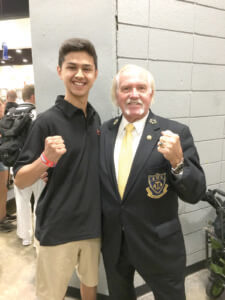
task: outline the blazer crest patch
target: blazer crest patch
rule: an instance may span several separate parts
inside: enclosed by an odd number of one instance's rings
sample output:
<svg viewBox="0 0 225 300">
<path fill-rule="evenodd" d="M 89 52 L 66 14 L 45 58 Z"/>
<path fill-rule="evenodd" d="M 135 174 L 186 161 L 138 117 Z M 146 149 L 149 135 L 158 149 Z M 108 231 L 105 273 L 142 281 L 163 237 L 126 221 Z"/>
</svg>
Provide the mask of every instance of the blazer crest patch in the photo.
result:
<svg viewBox="0 0 225 300">
<path fill-rule="evenodd" d="M 148 183 L 150 185 L 146 188 L 147 194 L 148 197 L 156 199 L 160 198 L 167 193 L 168 185 L 167 183 L 166 185 L 166 173 L 157 173 L 153 175 L 148 175 Z"/>
</svg>

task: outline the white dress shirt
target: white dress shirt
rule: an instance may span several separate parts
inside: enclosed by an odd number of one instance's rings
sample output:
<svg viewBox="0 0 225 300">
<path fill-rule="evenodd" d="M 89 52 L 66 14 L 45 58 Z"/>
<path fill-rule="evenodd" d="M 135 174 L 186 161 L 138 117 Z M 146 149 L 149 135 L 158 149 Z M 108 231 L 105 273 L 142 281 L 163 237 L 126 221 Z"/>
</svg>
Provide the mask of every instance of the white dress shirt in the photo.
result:
<svg viewBox="0 0 225 300">
<path fill-rule="evenodd" d="M 120 150 L 122 143 L 123 138 L 125 133 L 125 128 L 128 123 L 129 123 L 123 116 L 119 127 L 116 139 L 114 150 L 114 161 L 116 177 L 118 180 L 118 170 L 119 158 Z M 134 127 L 134 129 L 132 133 L 133 137 L 132 154 L 134 159 L 140 140 L 143 132 L 148 114 L 145 114 L 147 115 L 143 118 L 133 123 Z"/>
</svg>

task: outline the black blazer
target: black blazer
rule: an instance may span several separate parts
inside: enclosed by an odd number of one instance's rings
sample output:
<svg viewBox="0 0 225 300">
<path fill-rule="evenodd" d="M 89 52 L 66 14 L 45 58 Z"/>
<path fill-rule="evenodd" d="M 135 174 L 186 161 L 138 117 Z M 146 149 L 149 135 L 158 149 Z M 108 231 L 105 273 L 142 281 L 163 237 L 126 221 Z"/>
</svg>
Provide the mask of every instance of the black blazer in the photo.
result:
<svg viewBox="0 0 225 300">
<path fill-rule="evenodd" d="M 150 111 L 132 166 L 122 202 L 118 189 L 114 164 L 114 146 L 121 118 L 115 118 L 103 124 L 101 132 L 100 162 L 103 234 L 102 249 L 104 259 L 116 263 L 119 256 L 122 230 L 127 241 L 129 252 L 136 269 L 143 271 L 150 267 L 153 273 L 174 272 L 181 272 L 185 269 L 186 256 L 182 231 L 178 216 L 178 197 L 186 202 L 195 203 L 201 199 L 206 189 L 205 176 L 199 162 L 199 158 L 189 129 L 186 125 L 157 116 Z M 171 165 L 157 150 L 157 144 L 162 131 L 168 129 L 179 134 L 184 155 L 184 169 L 182 177 L 178 179 L 171 174 Z"/>
</svg>

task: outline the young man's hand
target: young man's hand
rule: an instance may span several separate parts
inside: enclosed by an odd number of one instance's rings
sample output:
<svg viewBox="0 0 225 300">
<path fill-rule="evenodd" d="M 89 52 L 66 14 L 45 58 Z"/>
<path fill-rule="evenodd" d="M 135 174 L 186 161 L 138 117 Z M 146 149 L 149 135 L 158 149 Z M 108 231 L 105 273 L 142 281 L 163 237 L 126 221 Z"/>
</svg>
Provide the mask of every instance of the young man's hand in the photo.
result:
<svg viewBox="0 0 225 300">
<path fill-rule="evenodd" d="M 50 136 L 45 139 L 45 145 L 44 154 L 48 160 L 53 162 L 56 164 L 63 154 L 65 154 L 67 150 L 66 149 L 63 138 L 60 136 Z"/>
</svg>

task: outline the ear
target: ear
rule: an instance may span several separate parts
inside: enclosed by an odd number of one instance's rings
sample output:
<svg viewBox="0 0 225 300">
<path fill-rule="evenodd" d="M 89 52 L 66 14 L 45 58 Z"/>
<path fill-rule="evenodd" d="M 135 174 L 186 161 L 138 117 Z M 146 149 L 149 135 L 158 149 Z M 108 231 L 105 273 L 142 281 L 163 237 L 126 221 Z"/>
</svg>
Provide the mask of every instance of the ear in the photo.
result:
<svg viewBox="0 0 225 300">
<path fill-rule="evenodd" d="M 34 105 L 35 103 L 35 95 L 31 95 L 31 101 Z"/>
<path fill-rule="evenodd" d="M 97 78 L 98 74 L 98 70 L 96 70 L 95 73 L 95 81 Z"/>
<path fill-rule="evenodd" d="M 58 64 L 57 67 L 57 71 L 58 75 L 60 78 L 61 80 L 61 68 Z"/>
</svg>

